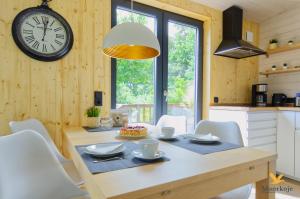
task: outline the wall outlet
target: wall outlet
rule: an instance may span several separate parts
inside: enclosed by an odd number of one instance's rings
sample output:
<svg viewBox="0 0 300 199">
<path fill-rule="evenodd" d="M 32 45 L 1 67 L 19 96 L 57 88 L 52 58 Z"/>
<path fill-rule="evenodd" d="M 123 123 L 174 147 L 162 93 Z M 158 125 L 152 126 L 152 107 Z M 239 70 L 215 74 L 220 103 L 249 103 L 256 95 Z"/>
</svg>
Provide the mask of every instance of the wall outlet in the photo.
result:
<svg viewBox="0 0 300 199">
<path fill-rule="evenodd" d="M 219 103 L 219 98 L 218 97 L 214 97 L 214 103 L 217 103 L 215 104 Z"/>
<path fill-rule="evenodd" d="M 254 42 L 254 37 L 253 32 L 247 31 L 246 34 L 246 40 L 249 42 Z"/>
<path fill-rule="evenodd" d="M 94 94 L 94 105 L 97 106 L 102 106 L 103 105 L 102 98 L 102 92 L 100 91 L 95 91 Z"/>
</svg>

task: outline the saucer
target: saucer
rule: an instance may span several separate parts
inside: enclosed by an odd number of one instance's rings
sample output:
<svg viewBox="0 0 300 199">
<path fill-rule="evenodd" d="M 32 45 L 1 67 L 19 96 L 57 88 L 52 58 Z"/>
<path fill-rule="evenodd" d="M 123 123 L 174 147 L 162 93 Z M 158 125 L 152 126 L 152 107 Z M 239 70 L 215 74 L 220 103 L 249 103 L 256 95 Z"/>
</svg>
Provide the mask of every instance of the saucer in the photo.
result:
<svg viewBox="0 0 300 199">
<path fill-rule="evenodd" d="M 178 139 L 177 138 L 177 137 L 178 136 L 174 135 L 171 137 L 165 137 L 165 136 L 161 134 L 157 136 L 157 139 L 169 141 Z"/>
<path fill-rule="evenodd" d="M 159 151 L 155 154 L 156 155 L 152 157 L 148 157 L 144 156 L 140 150 L 134 150 L 133 152 L 132 150 L 132 155 L 136 158 L 144 160 L 156 160 L 161 158 L 165 156 L 165 153 L 163 151 Z"/>
</svg>

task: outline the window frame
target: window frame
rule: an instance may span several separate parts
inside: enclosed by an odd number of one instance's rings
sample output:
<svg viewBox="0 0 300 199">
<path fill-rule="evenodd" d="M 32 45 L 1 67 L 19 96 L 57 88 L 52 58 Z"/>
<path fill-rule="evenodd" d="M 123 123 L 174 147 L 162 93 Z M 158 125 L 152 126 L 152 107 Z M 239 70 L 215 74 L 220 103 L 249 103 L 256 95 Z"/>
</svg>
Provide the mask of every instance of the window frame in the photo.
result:
<svg viewBox="0 0 300 199">
<path fill-rule="evenodd" d="M 195 90 L 194 119 L 196 124 L 202 119 L 203 85 L 203 22 L 195 19 L 180 15 L 146 5 L 134 2 L 133 10 L 137 13 L 139 13 L 157 18 L 157 37 L 161 46 L 161 54 L 156 58 L 154 72 L 154 122 L 156 123 L 163 114 L 167 114 L 167 105 L 166 98 L 163 94 L 164 90 L 168 90 L 167 80 L 168 76 L 168 39 L 162 39 L 164 38 L 168 38 L 168 31 L 167 27 L 168 19 L 172 19 L 176 22 L 179 22 L 185 25 L 190 25 L 197 28 L 197 37 L 198 47 L 196 50 L 197 58 L 195 61 L 196 68 L 195 69 Z M 131 9 L 131 2 L 128 0 L 112 0 L 111 11 L 111 27 L 117 26 L 117 8 L 121 7 L 123 9 L 130 11 Z M 116 89 L 117 72 L 116 67 L 117 63 L 115 58 L 111 58 L 111 108 L 116 109 Z"/>
</svg>

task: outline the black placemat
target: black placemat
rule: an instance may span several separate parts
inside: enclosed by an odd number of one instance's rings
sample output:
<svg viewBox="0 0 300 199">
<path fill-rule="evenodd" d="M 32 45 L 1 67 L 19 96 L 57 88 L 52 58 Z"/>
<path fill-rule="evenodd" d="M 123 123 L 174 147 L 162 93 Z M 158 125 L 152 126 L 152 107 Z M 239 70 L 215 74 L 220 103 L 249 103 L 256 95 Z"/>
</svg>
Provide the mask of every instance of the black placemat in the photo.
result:
<svg viewBox="0 0 300 199">
<path fill-rule="evenodd" d="M 232 149 L 241 148 L 241 146 L 239 145 L 234 144 L 225 142 L 216 142 L 212 144 L 205 144 L 191 141 L 189 138 L 185 138 L 184 136 L 178 136 L 176 140 L 168 141 L 163 141 L 168 143 L 185 149 L 201 154 L 207 154 L 224 151 Z"/>
<path fill-rule="evenodd" d="M 92 128 L 84 126 L 83 128 L 87 131 L 90 132 L 100 132 L 111 131 L 115 131 L 120 130 L 121 127 L 114 127 L 110 128 L 102 127 Z"/>
<path fill-rule="evenodd" d="M 93 161 L 97 160 L 101 160 L 100 158 L 94 157 L 88 154 L 84 153 L 84 148 L 89 145 L 86 145 L 76 146 L 77 151 L 78 151 L 89 170 L 92 174 L 103 173 L 111 171 L 119 170 L 124 169 L 136 167 L 159 162 L 169 161 L 170 159 L 166 157 L 152 161 L 146 161 L 140 160 L 136 158 L 131 154 L 133 150 L 137 149 L 139 148 L 138 144 L 131 142 L 122 142 L 126 146 L 126 150 L 123 154 L 119 155 L 125 159 L 117 160 L 115 160 L 103 162 L 94 163 Z M 120 142 L 113 142 L 116 143 L 122 143 Z"/>
</svg>

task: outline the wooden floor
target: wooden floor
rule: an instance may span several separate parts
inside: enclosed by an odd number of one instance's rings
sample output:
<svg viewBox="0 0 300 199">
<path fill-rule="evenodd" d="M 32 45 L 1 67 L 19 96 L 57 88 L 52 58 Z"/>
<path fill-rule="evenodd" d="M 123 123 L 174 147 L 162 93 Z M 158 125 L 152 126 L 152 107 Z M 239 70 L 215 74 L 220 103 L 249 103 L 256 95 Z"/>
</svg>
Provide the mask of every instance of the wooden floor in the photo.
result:
<svg viewBox="0 0 300 199">
<path fill-rule="evenodd" d="M 279 185 L 286 188 L 288 186 L 293 188 L 293 191 L 289 192 L 291 193 L 281 192 L 276 192 L 276 199 L 299 199 L 300 197 L 300 182 L 295 181 L 287 178 L 284 178 L 285 182 Z M 250 199 L 255 199 L 255 189 L 253 189 L 251 195 Z"/>
</svg>

